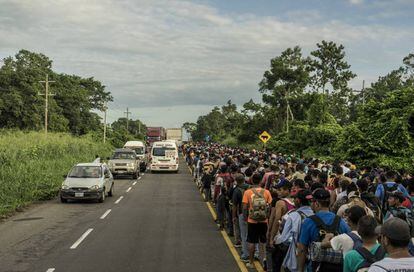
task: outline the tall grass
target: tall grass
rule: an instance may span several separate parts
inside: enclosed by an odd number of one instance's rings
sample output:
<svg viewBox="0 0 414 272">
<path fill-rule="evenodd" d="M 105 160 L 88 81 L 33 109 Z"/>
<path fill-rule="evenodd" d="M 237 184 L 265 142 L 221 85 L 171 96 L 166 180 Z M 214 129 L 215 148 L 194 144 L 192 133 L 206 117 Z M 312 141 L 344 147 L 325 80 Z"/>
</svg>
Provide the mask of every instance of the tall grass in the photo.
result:
<svg viewBox="0 0 414 272">
<path fill-rule="evenodd" d="M 112 146 L 108 144 L 103 146 L 102 142 L 97 142 L 88 137 L 76 137 L 66 134 L 60 134 L 50 133 L 46 136 L 40 132 L 0 131 L 0 217 L 32 202 L 38 200 L 44 200 L 52 198 L 57 194 L 63 180 L 62 175 L 66 174 L 75 163 L 82 162 L 92 162 L 97 154 L 102 157 L 108 157 L 112 150 Z"/>
</svg>

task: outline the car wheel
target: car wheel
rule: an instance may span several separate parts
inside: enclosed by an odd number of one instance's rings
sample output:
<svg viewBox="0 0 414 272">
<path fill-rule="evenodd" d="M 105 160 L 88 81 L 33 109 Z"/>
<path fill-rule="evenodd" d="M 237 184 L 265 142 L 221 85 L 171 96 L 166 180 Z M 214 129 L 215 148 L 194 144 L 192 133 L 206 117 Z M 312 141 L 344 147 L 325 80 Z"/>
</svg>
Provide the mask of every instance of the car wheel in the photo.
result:
<svg viewBox="0 0 414 272">
<path fill-rule="evenodd" d="M 105 188 L 103 188 L 103 190 L 99 199 L 98 200 L 99 203 L 103 203 L 105 200 L 106 195 L 105 190 Z"/>
<path fill-rule="evenodd" d="M 61 204 L 62 203 L 67 203 L 68 201 L 68 200 L 62 197 L 60 197 Z"/>
<path fill-rule="evenodd" d="M 111 197 L 113 196 L 114 192 L 114 184 L 112 184 L 111 187 L 110 191 L 108 192 L 108 196 Z"/>
<path fill-rule="evenodd" d="M 136 172 L 132 175 L 132 179 L 137 179 L 138 177 L 138 173 Z"/>
</svg>

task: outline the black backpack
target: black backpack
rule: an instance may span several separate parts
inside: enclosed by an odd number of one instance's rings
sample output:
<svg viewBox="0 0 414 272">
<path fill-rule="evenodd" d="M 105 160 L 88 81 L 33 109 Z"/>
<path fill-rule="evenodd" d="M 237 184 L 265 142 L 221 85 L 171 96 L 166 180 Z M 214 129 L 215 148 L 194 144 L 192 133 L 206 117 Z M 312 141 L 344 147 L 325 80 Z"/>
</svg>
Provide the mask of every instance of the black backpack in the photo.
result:
<svg viewBox="0 0 414 272">
<path fill-rule="evenodd" d="M 327 233 L 331 233 L 335 235 L 333 236 L 337 236 L 339 233 L 339 228 L 341 219 L 342 218 L 337 215 L 336 214 L 332 224 L 331 225 L 327 225 L 318 217 L 319 216 L 313 215 L 308 217 L 314 222 L 316 226 L 319 231 L 319 241 L 322 241 Z"/>
<path fill-rule="evenodd" d="M 357 271 L 360 269 L 367 268 L 371 266 L 374 263 L 383 259 L 384 258 L 386 253 L 383 247 L 381 246 L 378 247 L 374 255 L 369 250 L 364 247 L 360 247 L 355 250 L 363 257 L 364 261 L 358 267 L 356 271 Z"/>
</svg>

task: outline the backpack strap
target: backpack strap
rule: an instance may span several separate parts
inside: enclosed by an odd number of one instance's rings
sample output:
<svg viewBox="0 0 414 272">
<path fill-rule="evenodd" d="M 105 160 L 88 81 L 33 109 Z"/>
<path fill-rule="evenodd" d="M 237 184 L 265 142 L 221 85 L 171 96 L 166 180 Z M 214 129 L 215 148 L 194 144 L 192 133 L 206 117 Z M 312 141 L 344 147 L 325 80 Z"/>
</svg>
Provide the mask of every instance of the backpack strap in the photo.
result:
<svg viewBox="0 0 414 272">
<path fill-rule="evenodd" d="M 364 258 L 365 262 L 369 263 L 370 264 L 374 263 L 376 260 L 375 261 L 375 256 L 367 249 L 364 247 L 359 247 L 355 249 L 357 250 L 356 251 Z"/>
<path fill-rule="evenodd" d="M 385 249 L 380 245 L 377 249 L 375 253 L 375 257 L 376 261 L 382 260 L 385 257 L 386 253 Z"/>
<path fill-rule="evenodd" d="M 356 234 L 352 232 L 347 233 L 347 235 L 353 240 L 354 244 L 354 246 L 357 245 L 357 244 L 362 242 L 361 238 Z"/>
<path fill-rule="evenodd" d="M 300 216 L 301 217 L 301 221 L 302 221 L 307 217 L 305 213 L 302 211 L 297 211 L 297 212 Z"/>
<path fill-rule="evenodd" d="M 264 190 L 260 190 L 260 192 L 259 192 L 254 188 L 252 188 L 252 191 L 254 194 L 255 195 L 258 197 L 262 197 L 263 199 L 264 195 Z"/>
<path fill-rule="evenodd" d="M 325 230 L 326 230 L 326 224 L 316 215 L 311 215 L 309 218 L 315 223 L 316 227 L 320 230 L 321 228 Z"/>
<path fill-rule="evenodd" d="M 342 218 L 337 215 L 336 214 L 332 224 L 328 226 L 327 232 L 328 231 L 335 234 L 335 233 L 339 233 L 339 228 L 341 220 L 341 219 Z"/>
</svg>

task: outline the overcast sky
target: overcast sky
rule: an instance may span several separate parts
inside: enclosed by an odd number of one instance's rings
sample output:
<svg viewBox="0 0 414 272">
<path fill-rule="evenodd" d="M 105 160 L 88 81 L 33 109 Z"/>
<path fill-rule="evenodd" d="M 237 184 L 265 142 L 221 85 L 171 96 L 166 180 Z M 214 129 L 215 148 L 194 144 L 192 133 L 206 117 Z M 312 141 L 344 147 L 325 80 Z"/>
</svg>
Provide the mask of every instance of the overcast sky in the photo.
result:
<svg viewBox="0 0 414 272">
<path fill-rule="evenodd" d="M 115 102 L 110 104 L 109 122 L 121 117 L 128 106 L 133 118 L 140 118 L 149 126 L 177 127 L 186 121 L 195 121 L 199 115 L 207 113 L 213 106 L 224 104 L 229 98 L 239 106 L 251 98 L 260 101 L 258 85 L 264 72 L 269 66 L 269 60 L 288 47 L 300 45 L 306 54 L 315 49 L 315 44 L 324 39 L 341 43 L 346 47 L 347 59 L 358 76 L 352 83 L 352 87 L 361 88 L 363 78 L 369 83 L 400 65 L 403 57 L 414 51 L 414 0 L 209 0 L 187 1 L 161 0 L 0 0 L 0 58 L 12 55 L 23 49 L 44 53 L 53 60 L 53 69 L 59 72 L 95 78 L 103 83 L 114 96 Z"/>
</svg>

